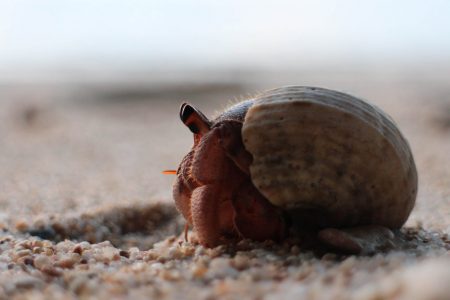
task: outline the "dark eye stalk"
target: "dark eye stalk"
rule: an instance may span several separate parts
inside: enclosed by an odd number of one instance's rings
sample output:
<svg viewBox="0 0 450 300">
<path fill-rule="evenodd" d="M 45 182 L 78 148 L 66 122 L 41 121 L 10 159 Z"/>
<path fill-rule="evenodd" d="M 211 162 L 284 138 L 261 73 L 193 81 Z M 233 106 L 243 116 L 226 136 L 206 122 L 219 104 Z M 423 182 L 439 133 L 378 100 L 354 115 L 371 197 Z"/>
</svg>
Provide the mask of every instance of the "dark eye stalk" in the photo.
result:
<svg viewBox="0 0 450 300">
<path fill-rule="evenodd" d="M 210 130 L 211 123 L 206 116 L 194 107 L 187 103 L 183 103 L 180 108 L 180 118 L 183 123 L 189 128 L 192 133 L 202 135 L 206 133 Z"/>
</svg>

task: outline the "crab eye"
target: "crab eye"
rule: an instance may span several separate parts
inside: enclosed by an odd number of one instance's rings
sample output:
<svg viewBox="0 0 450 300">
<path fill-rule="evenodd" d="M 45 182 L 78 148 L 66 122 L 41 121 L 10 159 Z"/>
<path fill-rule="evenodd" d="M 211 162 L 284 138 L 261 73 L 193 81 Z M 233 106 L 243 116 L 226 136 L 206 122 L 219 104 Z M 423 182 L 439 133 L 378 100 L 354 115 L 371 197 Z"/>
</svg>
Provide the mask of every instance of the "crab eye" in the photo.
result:
<svg viewBox="0 0 450 300">
<path fill-rule="evenodd" d="M 195 112 L 195 109 L 190 105 L 186 103 L 183 103 L 180 108 L 180 119 L 181 119 L 184 124 L 191 115 L 191 114 Z"/>
<path fill-rule="evenodd" d="M 183 123 L 189 128 L 192 133 L 197 134 L 204 134 L 210 130 L 210 122 L 202 113 L 192 106 L 187 103 L 183 103 L 180 108 L 180 118 Z"/>
</svg>

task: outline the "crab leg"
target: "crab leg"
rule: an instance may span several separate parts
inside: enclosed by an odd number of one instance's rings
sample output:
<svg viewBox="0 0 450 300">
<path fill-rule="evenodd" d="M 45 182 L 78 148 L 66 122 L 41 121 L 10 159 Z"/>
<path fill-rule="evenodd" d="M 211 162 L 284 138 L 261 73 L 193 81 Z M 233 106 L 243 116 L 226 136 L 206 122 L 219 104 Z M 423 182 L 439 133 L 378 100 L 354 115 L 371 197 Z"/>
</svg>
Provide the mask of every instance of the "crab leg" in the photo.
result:
<svg viewBox="0 0 450 300">
<path fill-rule="evenodd" d="M 319 239 L 324 243 L 338 250 L 349 253 L 356 254 L 372 254 L 378 251 L 382 251 L 394 247 L 394 240 L 395 236 L 391 230 L 385 227 L 376 225 L 368 225 L 366 226 L 361 226 L 341 229 L 329 228 L 321 230 L 318 234 Z"/>
<path fill-rule="evenodd" d="M 218 217 L 218 202 L 213 200 L 215 189 L 211 186 L 206 185 L 196 188 L 192 194 L 191 201 L 191 210 L 193 226 L 199 240 L 201 244 L 212 248 L 218 244 L 220 236 Z"/>
</svg>

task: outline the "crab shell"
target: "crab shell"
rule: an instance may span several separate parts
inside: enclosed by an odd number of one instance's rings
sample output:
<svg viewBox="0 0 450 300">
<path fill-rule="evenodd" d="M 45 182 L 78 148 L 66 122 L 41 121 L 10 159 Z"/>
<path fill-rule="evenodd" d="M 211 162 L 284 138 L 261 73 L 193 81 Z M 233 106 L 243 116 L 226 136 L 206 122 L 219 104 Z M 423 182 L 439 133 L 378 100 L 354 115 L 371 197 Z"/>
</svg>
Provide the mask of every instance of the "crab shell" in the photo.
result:
<svg viewBox="0 0 450 300">
<path fill-rule="evenodd" d="M 320 88 L 293 86 L 271 90 L 256 97 L 246 114 L 242 130 L 242 137 L 245 148 L 253 155 L 253 161 L 250 167 L 251 180 L 258 190 L 273 204 L 289 212 L 292 220 L 297 220 L 322 227 L 348 227 L 367 224 L 375 224 L 397 229 L 405 223 L 415 203 L 418 181 L 416 168 L 409 145 L 391 118 L 378 108 L 360 99 L 341 92 Z"/>
</svg>

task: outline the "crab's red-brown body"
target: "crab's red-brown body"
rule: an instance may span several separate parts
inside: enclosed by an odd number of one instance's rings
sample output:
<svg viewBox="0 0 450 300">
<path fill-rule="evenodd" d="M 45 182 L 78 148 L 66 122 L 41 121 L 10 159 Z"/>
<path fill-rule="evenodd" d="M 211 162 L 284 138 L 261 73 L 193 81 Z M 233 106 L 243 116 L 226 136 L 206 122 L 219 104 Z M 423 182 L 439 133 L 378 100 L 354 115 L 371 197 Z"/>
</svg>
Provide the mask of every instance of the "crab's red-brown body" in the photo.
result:
<svg viewBox="0 0 450 300">
<path fill-rule="evenodd" d="M 241 130 L 246 111 L 251 102 L 247 102 L 235 107 L 211 122 L 195 109 L 188 105 L 183 105 L 180 113 L 182 119 L 194 133 L 194 145 L 192 149 L 184 158 L 177 171 L 177 178 L 173 188 L 173 193 L 176 206 L 196 232 L 198 240 L 203 244 L 211 247 L 230 240 L 236 240 L 243 237 L 259 240 L 273 239 L 278 240 L 284 235 L 285 227 L 282 215 L 282 211 L 268 202 L 253 185 L 250 179 L 248 167 L 251 162 L 251 156 L 245 149 L 241 140 Z"/>
</svg>

